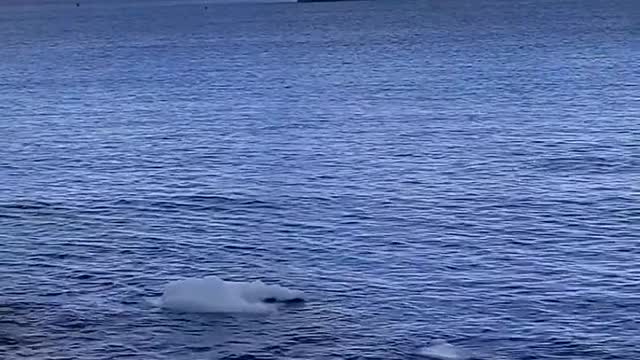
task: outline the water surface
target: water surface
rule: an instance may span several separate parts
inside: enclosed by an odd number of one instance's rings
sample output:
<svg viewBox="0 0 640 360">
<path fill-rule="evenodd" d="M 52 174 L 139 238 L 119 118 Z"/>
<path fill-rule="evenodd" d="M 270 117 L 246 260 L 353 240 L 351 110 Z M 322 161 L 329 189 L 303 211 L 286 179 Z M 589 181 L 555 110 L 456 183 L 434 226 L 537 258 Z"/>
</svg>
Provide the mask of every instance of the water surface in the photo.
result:
<svg viewBox="0 0 640 360">
<path fill-rule="evenodd" d="M 441 339 L 482 359 L 640 359 L 640 264 L 638 187 L 640 176 L 639 4 L 635 1 L 379 1 L 312 4 L 260 4 L 208 5 L 150 1 L 130 3 L 125 0 L 105 3 L 0 4 L 0 358 L 13 359 L 414 359 L 422 347 Z M 266 315 L 186 314 L 159 309 L 152 304 L 171 280 L 208 275 L 232 281 L 263 281 L 306 292 L 307 302 Z"/>
</svg>

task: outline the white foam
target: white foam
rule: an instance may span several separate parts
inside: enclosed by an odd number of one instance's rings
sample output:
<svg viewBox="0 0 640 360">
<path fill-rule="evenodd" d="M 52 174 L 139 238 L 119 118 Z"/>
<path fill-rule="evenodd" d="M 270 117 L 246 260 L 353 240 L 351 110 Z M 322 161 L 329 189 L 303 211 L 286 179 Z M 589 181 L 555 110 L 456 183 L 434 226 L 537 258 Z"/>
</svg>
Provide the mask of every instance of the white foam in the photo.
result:
<svg viewBox="0 0 640 360">
<path fill-rule="evenodd" d="M 277 285 L 266 285 L 262 281 L 246 282 L 237 282 L 225 281 L 215 276 L 201 278 L 193 278 L 171 282 L 166 287 L 164 293 L 159 302 L 160 307 L 177 311 L 192 312 L 227 313 L 261 313 L 273 311 L 277 307 L 272 303 L 265 303 L 265 301 L 289 301 L 303 299 L 303 292 L 293 290 Z"/>
<path fill-rule="evenodd" d="M 444 341 L 440 340 L 435 342 L 430 346 L 420 349 L 419 355 L 434 359 L 443 360 L 467 360 L 471 358 L 471 355 L 465 350 L 459 348 Z"/>
</svg>

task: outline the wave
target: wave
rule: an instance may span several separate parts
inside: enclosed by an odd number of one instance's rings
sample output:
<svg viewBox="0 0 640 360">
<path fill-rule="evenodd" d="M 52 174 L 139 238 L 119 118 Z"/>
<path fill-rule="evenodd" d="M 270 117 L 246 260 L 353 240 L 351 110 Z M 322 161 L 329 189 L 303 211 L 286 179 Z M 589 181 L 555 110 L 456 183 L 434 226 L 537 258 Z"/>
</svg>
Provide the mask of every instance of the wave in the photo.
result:
<svg viewBox="0 0 640 360">
<path fill-rule="evenodd" d="M 158 305 L 166 309 L 184 312 L 231 313 L 262 313 L 274 311 L 278 302 L 298 302 L 304 300 L 304 295 L 301 291 L 293 290 L 277 285 L 268 285 L 261 281 L 247 282 L 239 282 L 225 281 L 215 276 L 210 276 L 203 278 L 191 278 L 172 282 L 167 285 Z"/>
</svg>

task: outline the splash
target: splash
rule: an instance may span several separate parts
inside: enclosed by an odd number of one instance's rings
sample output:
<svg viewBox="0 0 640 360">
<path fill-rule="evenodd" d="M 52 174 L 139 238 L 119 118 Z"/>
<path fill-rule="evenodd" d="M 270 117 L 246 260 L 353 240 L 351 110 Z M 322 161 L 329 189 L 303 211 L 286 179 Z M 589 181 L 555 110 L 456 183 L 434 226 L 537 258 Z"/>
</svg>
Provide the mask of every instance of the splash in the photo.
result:
<svg viewBox="0 0 640 360">
<path fill-rule="evenodd" d="M 158 305 L 164 308 L 176 311 L 191 312 L 224 313 L 262 313 L 274 311 L 278 302 L 291 302 L 303 300 L 303 292 L 293 290 L 277 285 L 268 285 L 261 281 L 247 282 L 237 282 L 225 281 L 215 276 L 201 278 L 193 278 L 171 282 L 167 285 Z"/>
</svg>

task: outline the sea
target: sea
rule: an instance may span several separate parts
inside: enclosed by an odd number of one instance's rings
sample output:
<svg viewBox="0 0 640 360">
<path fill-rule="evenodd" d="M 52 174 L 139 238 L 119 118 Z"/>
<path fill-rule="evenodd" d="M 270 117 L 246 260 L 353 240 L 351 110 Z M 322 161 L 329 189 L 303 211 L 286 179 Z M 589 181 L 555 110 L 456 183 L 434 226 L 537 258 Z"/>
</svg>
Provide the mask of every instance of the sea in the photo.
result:
<svg viewBox="0 0 640 360">
<path fill-rule="evenodd" d="M 5 360 L 363 360 L 367 359 L 586 360 L 640 359 L 640 0 L 383 0 L 314 3 L 152 0 L 7 0 L 0 3 L 0 359 Z"/>
</svg>

